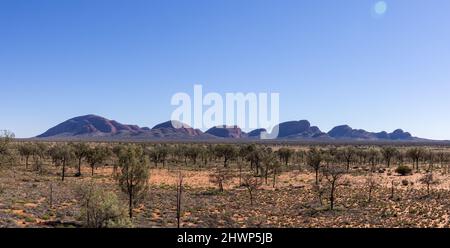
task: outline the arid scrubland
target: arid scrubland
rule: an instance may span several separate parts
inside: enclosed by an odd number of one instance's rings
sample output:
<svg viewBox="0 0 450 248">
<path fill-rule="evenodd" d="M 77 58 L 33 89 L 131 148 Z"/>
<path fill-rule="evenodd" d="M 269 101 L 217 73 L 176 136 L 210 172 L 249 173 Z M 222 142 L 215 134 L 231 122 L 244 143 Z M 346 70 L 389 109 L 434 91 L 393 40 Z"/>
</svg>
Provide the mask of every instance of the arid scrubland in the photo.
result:
<svg viewBox="0 0 450 248">
<path fill-rule="evenodd" d="M 430 146 L 318 145 L 313 146 L 256 144 L 189 144 L 103 143 L 27 142 L 14 140 L 12 134 L 3 132 L 0 141 L 0 227 L 182 227 L 449 227 L 450 195 L 450 149 L 446 147 Z"/>
</svg>

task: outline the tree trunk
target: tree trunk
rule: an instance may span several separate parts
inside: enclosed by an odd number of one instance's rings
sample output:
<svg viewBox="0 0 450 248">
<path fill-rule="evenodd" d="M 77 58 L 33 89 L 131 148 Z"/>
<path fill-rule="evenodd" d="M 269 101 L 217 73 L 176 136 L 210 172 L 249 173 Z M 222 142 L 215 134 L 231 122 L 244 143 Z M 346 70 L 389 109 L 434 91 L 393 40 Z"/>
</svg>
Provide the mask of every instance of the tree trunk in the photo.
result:
<svg viewBox="0 0 450 248">
<path fill-rule="evenodd" d="M 318 176 L 319 171 L 317 168 L 315 171 L 315 177 L 316 185 L 320 184 L 319 183 Z"/>
<path fill-rule="evenodd" d="M 62 168 L 62 181 L 64 181 L 65 175 L 65 167 L 66 163 L 67 162 L 63 161 Z"/>
<path fill-rule="evenodd" d="M 131 220 L 133 216 L 133 192 L 131 187 L 129 190 L 129 216 Z"/>
<path fill-rule="evenodd" d="M 81 164 L 82 158 L 79 158 L 78 169 L 78 174 L 76 175 L 81 176 Z"/>
<path fill-rule="evenodd" d="M 330 210 L 333 210 L 334 208 L 334 196 L 335 186 L 335 182 L 333 182 L 332 185 L 330 193 Z"/>
</svg>

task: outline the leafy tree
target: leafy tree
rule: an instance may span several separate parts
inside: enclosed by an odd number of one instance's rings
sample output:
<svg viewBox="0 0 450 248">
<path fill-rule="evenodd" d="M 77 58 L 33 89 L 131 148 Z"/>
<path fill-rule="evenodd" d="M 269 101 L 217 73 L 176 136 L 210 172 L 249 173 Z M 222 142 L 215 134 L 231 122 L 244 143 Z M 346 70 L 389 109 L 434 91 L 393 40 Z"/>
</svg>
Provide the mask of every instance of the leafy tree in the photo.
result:
<svg viewBox="0 0 450 248">
<path fill-rule="evenodd" d="M 425 152 L 423 148 L 415 147 L 407 150 L 407 157 L 408 157 L 412 160 L 414 165 L 415 165 L 416 170 L 419 171 L 419 163 L 420 161 L 423 157 L 425 153 Z"/>
<path fill-rule="evenodd" d="M 315 147 L 311 147 L 307 153 L 306 156 L 307 164 L 314 169 L 315 173 L 315 182 L 317 186 L 319 183 L 319 172 L 321 167 L 321 163 L 323 160 L 322 152 Z"/>
<path fill-rule="evenodd" d="M 345 161 L 346 165 L 346 170 L 349 171 L 350 167 L 350 165 L 353 161 L 357 153 L 355 148 L 350 146 L 344 148 L 339 150 L 339 156 Z"/>
<path fill-rule="evenodd" d="M 442 170 L 443 175 L 444 174 L 448 173 L 448 165 L 445 164 L 448 163 L 450 157 L 448 152 L 440 151 L 439 151 L 436 155 L 438 163 L 439 163 Z"/>
<path fill-rule="evenodd" d="M 43 161 L 46 157 L 46 155 L 48 150 L 48 146 L 46 143 L 40 142 L 36 142 L 38 143 L 33 143 L 33 147 L 32 158 L 34 169 L 41 173 L 43 172 L 43 165 L 44 165 Z"/>
<path fill-rule="evenodd" d="M 97 166 L 102 163 L 111 155 L 109 149 L 105 147 L 94 147 L 96 148 L 89 149 L 86 154 L 86 159 L 91 168 L 91 176 L 94 176 L 94 171 Z"/>
<path fill-rule="evenodd" d="M 18 146 L 18 151 L 20 155 L 25 161 L 26 169 L 28 169 L 29 165 L 29 158 L 37 152 L 36 146 L 32 143 L 23 143 Z"/>
<path fill-rule="evenodd" d="M 121 150 L 119 157 L 119 164 L 121 171 L 117 178 L 119 185 L 123 192 L 127 194 L 128 198 L 129 206 L 129 215 L 131 219 L 133 215 L 133 207 L 142 200 L 148 189 L 149 172 L 149 168 L 147 160 L 142 147 L 130 145 Z"/>
<path fill-rule="evenodd" d="M 429 172 L 433 172 L 434 166 L 435 163 L 437 158 L 437 154 L 432 150 L 427 150 L 429 151 L 425 151 L 424 157 L 427 162 L 428 160 L 428 166 L 429 164 L 428 171 Z"/>
<path fill-rule="evenodd" d="M 262 156 L 262 152 L 258 149 L 255 146 L 255 148 L 248 152 L 247 157 L 246 155 L 246 160 L 250 162 L 250 168 L 251 170 L 255 169 L 255 173 L 257 176 L 261 167 L 260 165 Z"/>
<path fill-rule="evenodd" d="M 81 170 L 82 160 L 87 158 L 88 154 L 90 150 L 88 145 L 84 143 L 73 143 L 71 144 L 74 150 L 75 157 L 77 158 L 78 162 L 78 171 L 75 176 L 77 176 L 77 177 L 82 175 Z"/>
<path fill-rule="evenodd" d="M 197 163 L 197 160 L 200 155 L 201 151 L 197 146 L 190 146 L 185 150 L 186 156 L 187 157 L 191 160 L 194 165 L 198 164 Z"/>
<path fill-rule="evenodd" d="M 272 185 L 274 189 L 276 186 L 276 182 L 277 176 L 280 172 L 281 168 L 282 167 L 280 162 L 276 161 L 274 161 L 271 165 L 270 169 L 272 170 L 273 179 L 273 183 Z"/>
<path fill-rule="evenodd" d="M 117 173 L 117 169 L 119 165 L 119 157 L 122 151 L 124 150 L 125 146 L 121 144 L 120 144 L 113 146 L 112 150 L 112 154 L 114 154 L 115 160 L 114 158 L 113 169 L 113 175 L 116 175 Z"/>
<path fill-rule="evenodd" d="M 58 145 L 54 147 L 50 150 L 50 152 L 52 159 L 56 166 L 61 166 L 61 178 L 63 182 L 65 178 L 66 167 L 67 167 L 72 163 L 75 158 L 75 156 L 74 151 L 72 146 L 64 144 L 65 145 Z"/>
<path fill-rule="evenodd" d="M 11 166 L 13 165 L 15 161 L 15 157 L 11 151 L 10 147 L 11 143 L 14 138 L 14 133 L 11 132 L 6 130 L 0 130 L 0 166 L 7 165 Z"/>
<path fill-rule="evenodd" d="M 385 162 L 387 167 L 389 168 L 391 164 L 392 159 L 395 157 L 398 152 L 398 150 L 396 148 L 392 147 L 384 147 L 381 149 L 381 153 Z"/>
<path fill-rule="evenodd" d="M 151 149 L 147 149 L 146 152 L 149 157 L 150 161 L 152 161 L 155 165 L 156 169 L 158 167 L 158 163 L 162 163 L 163 165 L 163 167 L 165 167 L 166 161 L 169 154 L 169 148 L 165 145 L 160 145 L 156 146 Z"/>
<path fill-rule="evenodd" d="M 371 167 L 371 171 L 374 172 L 376 170 L 376 166 L 378 162 L 379 156 L 380 158 L 380 153 L 377 149 L 373 148 L 370 148 L 367 152 L 367 159 Z"/>
<path fill-rule="evenodd" d="M 228 167 L 228 161 L 235 158 L 237 154 L 237 152 L 233 145 L 227 144 L 220 144 L 215 147 L 215 153 L 217 157 L 222 158 L 223 158 L 224 162 L 224 167 Z"/>
<path fill-rule="evenodd" d="M 206 167 L 211 156 L 211 154 L 209 149 L 204 147 L 201 147 L 200 150 L 200 156 L 203 166 Z"/>
<path fill-rule="evenodd" d="M 284 162 L 287 167 L 289 160 L 293 154 L 294 153 L 291 149 L 287 148 L 280 148 L 277 152 L 277 153 L 279 157 L 280 161 Z"/>
</svg>

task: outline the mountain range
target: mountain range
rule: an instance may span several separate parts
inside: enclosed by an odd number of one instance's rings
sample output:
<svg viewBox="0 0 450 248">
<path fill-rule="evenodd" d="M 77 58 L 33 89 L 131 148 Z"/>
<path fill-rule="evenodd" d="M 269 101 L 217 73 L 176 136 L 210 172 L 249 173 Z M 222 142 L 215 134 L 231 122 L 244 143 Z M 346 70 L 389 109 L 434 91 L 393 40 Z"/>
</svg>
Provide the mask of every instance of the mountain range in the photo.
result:
<svg viewBox="0 0 450 248">
<path fill-rule="evenodd" d="M 124 124 L 95 115 L 86 115 L 73 118 L 62 123 L 37 136 L 36 138 L 43 139 L 49 139 L 106 140 L 186 140 L 244 139 L 259 139 L 262 134 L 266 133 L 266 129 L 257 129 L 247 133 L 243 131 L 237 126 L 219 126 L 213 127 L 204 132 L 177 121 L 168 121 L 157 125 L 152 128 Z M 286 140 L 321 140 L 325 141 L 330 140 L 385 141 L 425 141 L 425 139 L 414 137 L 409 133 L 402 130 L 398 129 L 390 133 L 386 132 L 371 132 L 361 129 L 354 129 L 347 125 L 336 126 L 328 132 L 323 132 L 316 126 L 311 126 L 310 122 L 306 120 L 290 121 L 281 123 L 273 129 L 278 130 L 278 134 L 275 139 Z"/>
</svg>

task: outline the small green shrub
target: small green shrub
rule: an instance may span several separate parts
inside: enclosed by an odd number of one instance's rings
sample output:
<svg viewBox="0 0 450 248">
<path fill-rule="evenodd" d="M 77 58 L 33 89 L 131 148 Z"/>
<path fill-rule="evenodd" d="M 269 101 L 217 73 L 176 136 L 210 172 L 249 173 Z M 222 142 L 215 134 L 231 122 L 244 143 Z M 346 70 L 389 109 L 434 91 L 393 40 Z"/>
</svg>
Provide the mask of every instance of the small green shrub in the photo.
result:
<svg viewBox="0 0 450 248">
<path fill-rule="evenodd" d="M 402 176 L 408 175 L 412 173 L 412 169 L 410 167 L 403 165 L 401 165 L 396 168 L 395 172 L 401 175 Z"/>
<path fill-rule="evenodd" d="M 80 205 L 81 209 L 80 214 L 80 218 L 84 226 L 90 228 L 108 228 L 131 227 L 131 222 L 127 215 L 126 209 L 120 202 L 117 196 L 114 192 L 105 191 L 93 185 L 78 188 L 78 193 L 80 200 Z"/>
</svg>

